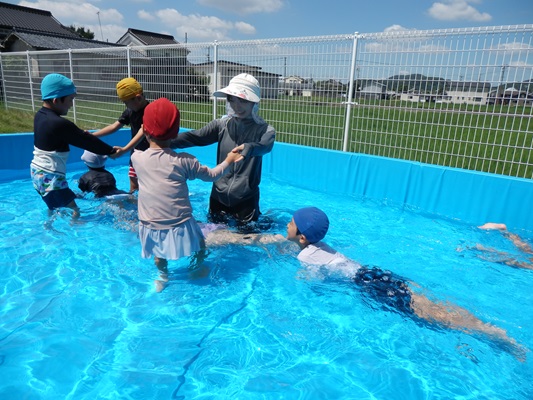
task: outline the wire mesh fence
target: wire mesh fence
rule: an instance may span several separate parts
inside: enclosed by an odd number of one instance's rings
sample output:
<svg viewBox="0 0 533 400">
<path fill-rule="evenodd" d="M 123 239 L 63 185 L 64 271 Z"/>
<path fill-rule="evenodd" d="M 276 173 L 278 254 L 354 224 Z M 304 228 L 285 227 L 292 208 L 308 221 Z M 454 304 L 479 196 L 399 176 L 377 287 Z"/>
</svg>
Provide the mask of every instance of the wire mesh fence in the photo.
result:
<svg viewBox="0 0 533 400">
<path fill-rule="evenodd" d="M 56 51 L 32 51 L 20 53 L 0 53 L 2 99 L 6 108 L 35 112 L 40 106 L 40 82 L 46 74 L 56 72 L 72 77 L 79 92 L 71 117 L 83 128 L 100 128 L 115 121 L 125 107 L 117 99 L 115 85 L 122 77 L 133 76 L 141 83 L 148 98 L 166 97 L 175 102 L 181 110 L 183 127 L 195 129 L 225 113 L 225 100 L 215 99 L 211 93 L 225 86 L 233 76 L 245 72 L 256 76 L 262 87 L 260 115 L 277 129 L 277 141 L 381 156 L 533 179 L 532 105 L 533 101 L 533 25 L 426 31 L 407 31 L 231 42 L 193 43 L 159 46 L 144 46 Z"/>
</svg>

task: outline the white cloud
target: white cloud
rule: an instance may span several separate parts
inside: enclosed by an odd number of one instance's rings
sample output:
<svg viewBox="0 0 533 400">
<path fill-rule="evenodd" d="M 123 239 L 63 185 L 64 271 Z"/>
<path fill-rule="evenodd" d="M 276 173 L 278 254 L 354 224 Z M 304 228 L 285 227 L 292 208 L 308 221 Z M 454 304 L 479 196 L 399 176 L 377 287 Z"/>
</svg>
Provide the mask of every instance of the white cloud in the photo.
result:
<svg viewBox="0 0 533 400">
<path fill-rule="evenodd" d="M 72 1 L 66 2 L 45 0 L 33 1 L 35 2 L 25 1 L 18 2 L 19 5 L 43 10 L 50 11 L 54 17 L 64 25 L 70 25 L 70 23 L 65 21 L 78 21 L 76 25 L 83 25 L 91 23 L 98 23 L 98 16 L 97 12 L 100 12 L 100 21 L 103 23 L 121 23 L 123 19 L 123 15 L 116 9 L 107 9 L 99 8 L 91 4 L 84 1 Z"/>
<path fill-rule="evenodd" d="M 99 40 L 108 41 L 114 43 L 125 33 L 126 29 L 120 25 L 124 19 L 123 15 L 117 10 L 112 8 L 107 9 L 103 8 L 99 8 L 83 0 L 60 1 L 42 0 L 36 1 L 21 1 L 17 5 L 48 11 L 61 23 L 66 26 L 73 25 L 77 27 L 83 27 L 91 31 L 95 34 L 95 40 Z"/>
<path fill-rule="evenodd" d="M 501 44 L 493 47 L 493 49 L 499 51 L 503 51 L 503 54 L 515 54 L 519 55 L 522 54 L 527 57 L 527 55 L 533 48 L 533 46 L 526 43 L 518 42 L 511 42 L 507 43 Z"/>
<path fill-rule="evenodd" d="M 256 33 L 256 31 L 255 27 L 247 23 L 243 22 L 237 22 L 233 25 L 235 25 L 236 30 L 244 34 L 248 34 L 251 35 Z"/>
<path fill-rule="evenodd" d="M 212 16 L 204 16 L 196 14 L 184 15 L 174 9 L 166 8 L 151 13 L 144 11 L 138 13 L 139 18 L 152 21 L 157 20 L 163 26 L 175 29 L 175 36 L 178 38 L 188 37 L 198 41 L 209 40 L 229 40 L 232 31 L 237 31 L 244 34 L 255 34 L 256 30 L 252 25 L 244 22 L 233 22 L 225 20 Z"/>
<path fill-rule="evenodd" d="M 492 16 L 487 13 L 481 12 L 469 4 L 470 3 L 480 4 L 482 1 L 468 0 L 444 0 L 441 2 L 437 2 L 432 4 L 428 11 L 428 14 L 435 19 L 448 21 L 463 20 L 479 22 L 486 22 L 491 20 Z"/>
<path fill-rule="evenodd" d="M 528 64 L 527 62 L 523 61 L 510 61 L 508 65 L 512 67 L 523 68 L 533 68 L 533 64 Z"/>
<path fill-rule="evenodd" d="M 71 25 L 80 26 L 94 32 L 96 40 L 115 42 L 128 30 L 124 25 L 125 18 L 117 9 L 110 9 L 100 8 L 86 0 L 57 1 L 47 0 L 37 0 L 35 1 L 21 1 L 18 5 L 50 11 L 55 18 L 66 26 Z M 136 12 L 138 18 L 156 25 L 158 32 L 164 28 L 170 31 L 177 38 L 182 38 L 186 35 L 195 41 L 212 40 L 231 40 L 231 32 L 248 35 L 252 35 L 256 33 L 255 27 L 243 21 L 233 22 L 213 16 L 205 16 L 197 14 L 183 15 L 174 9 L 169 8 L 151 12 L 142 9 Z M 274 3 L 281 3 L 281 1 L 268 1 L 264 3 L 252 1 L 249 5 L 255 9 L 262 3 L 266 9 Z M 231 0 L 229 5 L 237 7 L 239 1 Z M 106 1 L 102 1 L 97 4 L 104 5 Z"/>
<path fill-rule="evenodd" d="M 269 13 L 279 11 L 284 5 L 284 0 L 226 0 L 222 1 L 218 0 L 197 0 L 198 3 L 204 6 L 212 7 L 224 10 L 226 12 L 232 12 L 238 14 Z"/>
<path fill-rule="evenodd" d="M 137 15 L 140 19 L 150 21 L 154 21 L 156 20 L 155 16 L 151 14 L 151 13 L 144 10 L 139 10 L 137 13 Z"/>
<path fill-rule="evenodd" d="M 393 25 L 384 29 L 385 34 L 386 33 L 391 32 L 397 32 L 410 31 L 411 29 L 403 27 L 400 25 L 394 24 L 396 25 Z"/>
</svg>

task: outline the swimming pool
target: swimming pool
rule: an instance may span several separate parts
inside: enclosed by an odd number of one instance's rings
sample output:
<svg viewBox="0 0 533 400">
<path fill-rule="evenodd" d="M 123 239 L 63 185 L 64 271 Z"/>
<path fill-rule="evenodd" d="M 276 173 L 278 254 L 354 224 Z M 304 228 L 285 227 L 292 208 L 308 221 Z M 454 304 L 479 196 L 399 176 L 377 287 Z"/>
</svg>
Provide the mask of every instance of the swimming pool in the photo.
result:
<svg viewBox="0 0 533 400">
<path fill-rule="evenodd" d="M 91 199 L 79 200 L 83 220 L 75 224 L 66 216 L 58 215 L 49 223 L 44 205 L 27 180 L 0 183 L 1 258 L 0 399 L 131 399 L 218 398 L 425 399 L 429 398 L 528 399 L 533 394 L 531 353 L 523 364 L 497 345 L 478 336 L 426 326 L 362 300 L 357 288 L 346 279 L 307 272 L 285 248 L 228 246 L 212 249 L 205 269 L 189 271 L 185 262 L 171 262 L 171 284 L 161 293 L 154 293 L 152 282 L 157 273 L 152 260 L 141 260 L 138 239 L 130 227 L 135 225 L 135 209 L 130 205 L 123 207 Z M 382 266 L 418 283 L 438 300 L 449 300 L 466 308 L 484 320 L 503 328 L 522 345 L 533 349 L 531 272 L 480 259 L 475 251 L 456 251 L 478 243 L 514 253 L 514 248 L 496 232 L 481 231 L 469 225 L 378 202 L 346 196 L 335 196 L 286 185 L 265 174 L 262 186 L 262 211 L 274 221 L 270 231 L 283 233 L 290 214 L 301 206 L 318 205 L 326 211 L 332 222 L 326 241 L 348 256 L 365 264 Z M 193 181 L 190 185 L 196 219 L 204 221 L 210 184 Z M 121 188 L 127 187 L 126 166 L 111 167 Z M 73 180 L 81 172 L 68 173 Z"/>
</svg>

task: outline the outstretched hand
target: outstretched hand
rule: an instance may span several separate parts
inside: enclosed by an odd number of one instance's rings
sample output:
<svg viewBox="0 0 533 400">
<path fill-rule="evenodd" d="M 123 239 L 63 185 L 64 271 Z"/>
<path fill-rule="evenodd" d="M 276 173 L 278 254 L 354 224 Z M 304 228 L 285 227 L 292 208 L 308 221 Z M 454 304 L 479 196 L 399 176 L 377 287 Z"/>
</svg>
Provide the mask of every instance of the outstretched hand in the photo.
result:
<svg viewBox="0 0 533 400">
<path fill-rule="evenodd" d="M 478 227 L 479 229 L 488 230 L 499 230 L 503 231 L 507 230 L 507 228 L 505 224 L 501 223 L 495 223 L 489 222 Z"/>
<path fill-rule="evenodd" d="M 243 157 L 240 153 L 236 152 L 230 151 L 227 155 L 226 159 L 224 160 L 230 164 L 241 161 L 243 158 Z"/>
<path fill-rule="evenodd" d="M 123 148 L 118 146 L 117 146 L 112 147 L 116 150 L 113 154 L 109 155 L 110 158 L 115 159 L 116 159 L 125 154 L 126 152 Z"/>
<path fill-rule="evenodd" d="M 244 159 L 244 157 L 241 153 L 244 149 L 244 144 L 242 144 L 232 149 L 231 153 L 235 153 L 239 154 L 240 157 L 236 158 L 234 162 L 238 162 Z"/>
</svg>

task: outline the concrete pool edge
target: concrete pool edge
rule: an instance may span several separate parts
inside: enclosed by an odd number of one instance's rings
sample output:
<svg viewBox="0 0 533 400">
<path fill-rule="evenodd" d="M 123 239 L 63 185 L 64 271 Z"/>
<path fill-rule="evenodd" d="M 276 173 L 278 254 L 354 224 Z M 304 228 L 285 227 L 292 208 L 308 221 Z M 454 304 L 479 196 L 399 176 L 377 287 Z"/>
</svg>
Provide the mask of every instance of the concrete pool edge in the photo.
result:
<svg viewBox="0 0 533 400">
<path fill-rule="evenodd" d="M 375 156 L 280 143 L 276 143 L 272 152 L 264 157 L 263 175 L 265 179 L 269 174 L 276 180 L 315 191 L 387 201 L 400 206 L 409 206 L 437 216 L 456 219 L 475 225 L 489 221 L 506 223 L 510 229 L 533 231 L 533 214 L 530 209 L 533 202 L 533 180 L 465 170 Z M 33 133 L 0 134 L 0 182 L 29 178 L 29 165 L 32 159 Z M 214 146 L 185 149 L 208 165 L 215 165 Z M 130 139 L 130 129 L 123 129 L 115 134 L 105 137 L 105 141 L 113 145 L 124 145 Z M 68 166 L 72 170 L 85 167 L 80 161 L 82 150 L 72 147 Z M 129 158 L 125 156 L 117 160 L 109 160 L 108 166 L 125 165 Z"/>
</svg>

